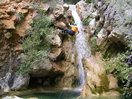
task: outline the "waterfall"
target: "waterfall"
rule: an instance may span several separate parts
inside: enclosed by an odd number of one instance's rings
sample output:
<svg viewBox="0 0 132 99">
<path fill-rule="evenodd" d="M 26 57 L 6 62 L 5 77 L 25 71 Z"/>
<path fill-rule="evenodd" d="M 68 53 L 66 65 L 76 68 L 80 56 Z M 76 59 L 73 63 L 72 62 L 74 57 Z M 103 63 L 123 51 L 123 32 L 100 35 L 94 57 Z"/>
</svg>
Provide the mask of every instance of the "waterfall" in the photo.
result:
<svg viewBox="0 0 132 99">
<path fill-rule="evenodd" d="M 82 62 L 82 59 L 86 57 L 89 57 L 91 53 L 90 51 L 90 47 L 88 46 L 88 42 L 87 41 L 85 32 L 83 31 L 83 27 L 82 22 L 77 12 L 76 11 L 76 6 L 74 5 L 70 5 L 70 10 L 72 11 L 72 15 L 74 19 L 74 21 L 77 25 L 79 32 L 80 33 L 76 35 L 76 39 L 75 44 L 77 51 L 77 59 L 79 71 L 79 82 L 80 86 L 79 84 L 79 89 L 82 90 L 83 86 L 85 83 L 85 74 Z"/>
</svg>

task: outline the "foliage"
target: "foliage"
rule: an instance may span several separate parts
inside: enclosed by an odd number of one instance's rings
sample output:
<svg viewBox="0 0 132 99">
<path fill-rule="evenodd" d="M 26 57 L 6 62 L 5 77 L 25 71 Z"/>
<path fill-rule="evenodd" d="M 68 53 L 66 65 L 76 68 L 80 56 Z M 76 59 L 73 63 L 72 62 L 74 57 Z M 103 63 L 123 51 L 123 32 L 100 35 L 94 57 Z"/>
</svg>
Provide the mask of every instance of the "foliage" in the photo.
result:
<svg viewBox="0 0 132 99">
<path fill-rule="evenodd" d="M 31 22 L 32 29 L 27 30 L 25 37 L 22 39 L 22 43 L 24 50 L 24 55 L 23 53 L 22 58 L 20 68 L 18 72 L 20 74 L 27 74 L 33 66 L 40 66 L 44 65 L 44 61 L 47 57 L 50 50 L 50 43 L 47 39 L 46 41 L 46 36 L 53 33 L 53 28 L 51 26 L 51 22 L 46 16 L 44 11 L 40 11 L 39 16 Z"/>
<path fill-rule="evenodd" d="M 83 19 L 82 23 L 83 21 L 83 25 L 86 25 L 84 26 L 89 25 L 90 22 L 93 17 L 91 14 L 90 16 L 89 16 L 84 19 Z"/>
<path fill-rule="evenodd" d="M 131 79 L 130 78 L 131 73 L 130 75 L 131 71 L 132 73 L 132 55 L 130 55 L 131 53 L 129 52 L 127 52 L 125 53 L 120 54 L 120 52 L 116 57 L 109 59 L 104 59 L 105 63 L 108 63 L 104 65 L 106 65 L 106 69 L 110 71 L 112 70 L 114 72 L 112 72 L 118 80 L 119 81 L 123 84 L 126 86 L 123 86 L 124 95 L 131 95 L 131 93 L 128 93 L 128 89 L 129 91 L 132 87 L 131 88 L 130 83 L 132 83 Z"/>
<path fill-rule="evenodd" d="M 25 18 L 26 14 L 24 13 L 18 12 L 17 14 L 16 12 L 16 17 L 18 22 L 20 22 Z"/>
<path fill-rule="evenodd" d="M 89 25 L 90 19 L 89 21 L 89 17 L 85 18 L 83 21 L 83 25 L 85 26 Z"/>
<path fill-rule="evenodd" d="M 96 42 L 97 38 L 98 37 L 94 36 L 90 39 L 92 40 L 90 42 L 92 50 L 92 54 L 94 54 L 100 50 L 98 46 L 97 45 L 97 40 Z"/>
<path fill-rule="evenodd" d="M 70 4 L 74 4 L 80 1 L 78 0 L 65 0 L 63 1 Z"/>
<path fill-rule="evenodd" d="M 96 1 L 94 0 L 83 0 L 87 3 L 90 3 Z"/>
</svg>

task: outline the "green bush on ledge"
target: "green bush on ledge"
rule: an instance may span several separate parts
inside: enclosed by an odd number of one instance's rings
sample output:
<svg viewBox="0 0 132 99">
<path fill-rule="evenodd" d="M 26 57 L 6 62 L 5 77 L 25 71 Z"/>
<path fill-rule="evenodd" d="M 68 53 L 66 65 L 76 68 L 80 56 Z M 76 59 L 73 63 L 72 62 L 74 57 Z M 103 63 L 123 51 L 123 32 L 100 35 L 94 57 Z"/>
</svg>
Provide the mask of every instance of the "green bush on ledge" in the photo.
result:
<svg viewBox="0 0 132 99">
<path fill-rule="evenodd" d="M 55 28 L 51 27 L 52 22 L 46 17 L 45 12 L 41 10 L 39 13 L 39 14 L 31 23 L 32 28 L 28 30 L 27 31 L 25 36 L 22 40 L 22 45 L 24 49 L 23 52 L 20 66 L 18 71 L 16 72 L 19 74 L 27 74 L 29 73 L 31 68 L 34 66 L 44 66 L 44 60 L 48 58 L 48 56 L 50 49 L 50 41 L 47 41 L 46 38 L 47 35 L 53 34 L 54 29 Z"/>
</svg>

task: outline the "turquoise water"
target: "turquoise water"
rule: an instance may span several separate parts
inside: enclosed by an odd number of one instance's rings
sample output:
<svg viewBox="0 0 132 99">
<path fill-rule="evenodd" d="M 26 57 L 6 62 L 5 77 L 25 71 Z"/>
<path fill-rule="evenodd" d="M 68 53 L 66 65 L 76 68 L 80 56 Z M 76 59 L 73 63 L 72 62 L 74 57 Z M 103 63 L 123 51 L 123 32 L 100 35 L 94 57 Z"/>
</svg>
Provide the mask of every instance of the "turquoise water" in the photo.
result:
<svg viewBox="0 0 132 99">
<path fill-rule="evenodd" d="M 23 96 L 19 96 L 23 98 L 37 97 L 39 99 L 76 99 L 80 94 L 80 92 L 70 91 L 59 91 L 61 92 L 51 93 L 40 93 L 28 94 Z"/>
<path fill-rule="evenodd" d="M 127 98 L 113 97 L 87 97 L 83 98 L 81 97 L 79 98 L 77 94 L 65 93 L 66 94 L 62 93 L 38 93 L 34 94 L 30 94 L 22 96 L 20 97 L 25 98 L 35 97 L 39 99 L 132 99 L 132 97 Z"/>
</svg>

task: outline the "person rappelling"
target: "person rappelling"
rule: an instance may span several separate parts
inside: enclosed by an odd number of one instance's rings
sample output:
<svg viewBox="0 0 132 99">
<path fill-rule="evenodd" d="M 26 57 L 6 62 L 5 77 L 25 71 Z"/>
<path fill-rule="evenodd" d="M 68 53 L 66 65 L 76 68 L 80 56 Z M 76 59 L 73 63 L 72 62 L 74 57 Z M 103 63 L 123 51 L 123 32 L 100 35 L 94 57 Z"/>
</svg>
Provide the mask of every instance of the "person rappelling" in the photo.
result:
<svg viewBox="0 0 132 99">
<path fill-rule="evenodd" d="M 78 33 L 79 33 L 78 29 L 77 24 L 73 23 L 75 24 L 71 25 L 70 24 L 68 25 L 72 28 L 69 30 L 70 29 L 66 29 L 62 30 L 62 33 L 71 35 L 72 36 L 73 36 Z"/>
</svg>

